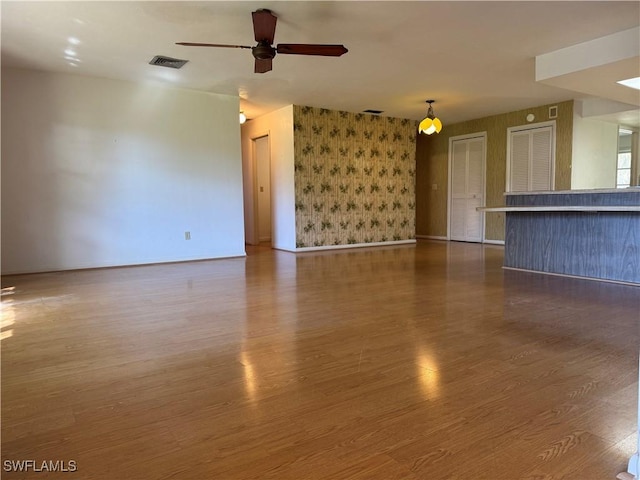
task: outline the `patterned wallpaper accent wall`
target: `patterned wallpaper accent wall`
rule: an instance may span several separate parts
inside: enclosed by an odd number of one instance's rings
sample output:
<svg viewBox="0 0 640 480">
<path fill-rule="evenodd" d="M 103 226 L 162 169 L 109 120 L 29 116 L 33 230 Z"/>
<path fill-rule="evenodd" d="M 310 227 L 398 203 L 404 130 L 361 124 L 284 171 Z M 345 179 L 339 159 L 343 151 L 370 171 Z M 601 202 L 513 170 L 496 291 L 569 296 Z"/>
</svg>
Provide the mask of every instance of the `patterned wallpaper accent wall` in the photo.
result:
<svg viewBox="0 0 640 480">
<path fill-rule="evenodd" d="M 296 248 L 371 243 L 415 239 L 415 162 L 417 122 L 412 120 L 294 105 L 294 140 L 296 215 Z"/>
<path fill-rule="evenodd" d="M 504 205 L 503 195 L 506 184 L 506 170 L 507 128 L 528 124 L 525 117 L 532 112 L 536 118 L 534 123 L 548 121 L 549 104 L 527 109 L 450 125 L 445 124 L 441 133 L 428 137 L 420 134 L 417 144 L 417 168 L 416 200 L 417 204 L 416 231 L 418 235 L 446 237 L 447 233 L 448 163 L 449 137 L 474 133 L 487 132 L 486 172 L 486 205 Z M 573 125 L 573 100 L 553 104 L 558 106 L 558 114 L 556 119 L 555 190 L 567 190 L 571 188 L 571 172 Z M 487 240 L 504 240 L 505 217 L 503 213 L 486 213 L 485 236 Z M 437 190 L 432 189 L 433 184 L 437 184 Z"/>
</svg>

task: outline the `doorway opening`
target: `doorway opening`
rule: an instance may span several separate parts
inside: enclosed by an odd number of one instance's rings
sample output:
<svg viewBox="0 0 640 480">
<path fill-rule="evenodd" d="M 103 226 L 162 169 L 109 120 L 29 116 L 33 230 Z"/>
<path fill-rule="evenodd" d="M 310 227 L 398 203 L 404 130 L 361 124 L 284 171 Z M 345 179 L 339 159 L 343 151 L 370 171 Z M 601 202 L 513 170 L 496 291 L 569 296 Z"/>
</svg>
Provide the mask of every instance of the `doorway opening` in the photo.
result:
<svg viewBox="0 0 640 480">
<path fill-rule="evenodd" d="M 269 136 L 265 135 L 252 139 L 253 163 L 255 175 L 254 190 L 254 198 L 255 206 L 254 213 L 255 237 L 257 245 L 263 244 L 271 246 L 272 238 L 271 185 L 271 165 Z"/>
</svg>

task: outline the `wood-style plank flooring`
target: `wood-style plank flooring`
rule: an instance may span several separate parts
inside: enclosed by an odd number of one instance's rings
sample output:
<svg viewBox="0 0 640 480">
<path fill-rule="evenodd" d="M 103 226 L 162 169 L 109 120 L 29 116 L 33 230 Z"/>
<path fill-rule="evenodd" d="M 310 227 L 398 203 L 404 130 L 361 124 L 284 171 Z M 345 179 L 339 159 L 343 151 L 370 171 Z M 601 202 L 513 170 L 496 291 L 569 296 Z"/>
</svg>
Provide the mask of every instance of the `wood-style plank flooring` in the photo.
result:
<svg viewBox="0 0 640 480">
<path fill-rule="evenodd" d="M 503 248 L 473 244 L 419 241 L 417 245 L 298 254 L 248 246 L 248 257 L 198 262 L 4 277 L 2 281 L 2 460 L 75 460 L 75 473 L 2 472 L 2 479 L 292 479 L 321 479 L 614 480 L 636 448 L 640 288 L 501 270 Z"/>
</svg>

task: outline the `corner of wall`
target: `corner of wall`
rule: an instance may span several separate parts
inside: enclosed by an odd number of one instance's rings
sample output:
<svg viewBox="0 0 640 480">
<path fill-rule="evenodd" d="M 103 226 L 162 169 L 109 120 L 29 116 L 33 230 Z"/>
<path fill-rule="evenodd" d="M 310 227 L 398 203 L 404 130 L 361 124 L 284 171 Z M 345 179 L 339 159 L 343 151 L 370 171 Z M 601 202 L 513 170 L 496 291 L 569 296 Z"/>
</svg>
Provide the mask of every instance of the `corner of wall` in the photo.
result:
<svg viewBox="0 0 640 480">
<path fill-rule="evenodd" d="M 256 244 L 258 240 L 256 221 L 257 217 L 255 191 L 255 175 L 252 148 L 252 140 L 268 134 L 270 142 L 272 209 L 272 246 L 279 249 L 288 250 L 295 248 L 295 229 L 294 158 L 293 121 L 294 105 L 288 105 L 277 110 L 247 121 L 242 127 L 242 151 L 244 195 L 244 212 L 246 240 L 250 244 Z"/>
</svg>

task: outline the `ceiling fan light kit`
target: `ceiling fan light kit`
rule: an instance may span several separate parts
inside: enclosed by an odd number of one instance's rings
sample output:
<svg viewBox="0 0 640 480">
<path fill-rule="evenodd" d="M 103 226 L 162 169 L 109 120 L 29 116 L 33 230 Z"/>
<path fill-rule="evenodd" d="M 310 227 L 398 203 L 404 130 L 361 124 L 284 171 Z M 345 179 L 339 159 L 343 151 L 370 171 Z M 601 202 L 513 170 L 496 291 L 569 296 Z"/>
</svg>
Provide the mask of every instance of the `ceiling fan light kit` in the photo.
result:
<svg viewBox="0 0 640 480">
<path fill-rule="evenodd" d="M 190 46 L 250 49 L 255 60 L 254 65 L 254 73 L 265 73 L 272 70 L 272 61 L 276 54 L 308 55 L 321 56 L 331 56 L 338 57 L 348 52 L 348 48 L 338 44 L 279 44 L 273 47 L 277 18 L 269 9 L 260 9 L 252 13 L 255 40 L 258 44 L 253 47 L 241 45 L 216 44 L 185 42 L 177 42 L 176 45 Z"/>
<path fill-rule="evenodd" d="M 435 100 L 425 100 L 429 105 L 427 115 L 420 123 L 418 129 L 419 133 L 429 135 L 440 132 L 442 128 L 442 123 L 439 118 L 437 118 L 433 112 L 432 103 L 435 103 Z"/>
</svg>

